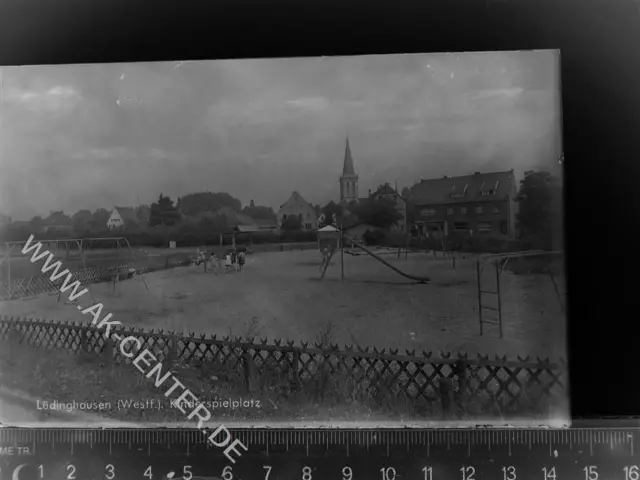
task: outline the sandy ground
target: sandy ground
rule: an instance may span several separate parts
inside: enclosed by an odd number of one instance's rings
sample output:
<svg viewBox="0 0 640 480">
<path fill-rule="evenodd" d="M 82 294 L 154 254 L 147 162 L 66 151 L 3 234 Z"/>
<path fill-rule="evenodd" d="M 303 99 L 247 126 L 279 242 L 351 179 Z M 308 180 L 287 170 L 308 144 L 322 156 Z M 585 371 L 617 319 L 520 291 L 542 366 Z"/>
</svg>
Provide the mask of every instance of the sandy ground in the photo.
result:
<svg viewBox="0 0 640 480">
<path fill-rule="evenodd" d="M 313 342 L 328 324 L 332 325 L 332 341 L 341 346 L 347 344 L 416 350 L 477 353 L 512 357 L 534 355 L 566 358 L 566 319 L 551 281 L 545 276 L 504 273 L 501 280 L 504 338 L 499 340 L 497 328 L 489 326 L 484 336 L 479 336 L 477 284 L 474 258 L 458 259 L 454 272 L 450 260 L 436 259 L 426 254 L 410 254 L 407 260 L 390 255 L 383 257 L 407 273 L 429 276 L 433 281 L 426 285 L 412 283 L 369 256 L 344 256 L 345 281 L 341 282 L 340 258 L 335 258 L 323 281 L 319 281 L 319 253 L 315 251 L 262 253 L 249 255 L 244 272 L 215 275 L 203 272 L 202 267 L 185 267 L 151 273 L 119 284 L 115 292 L 107 283 L 90 286 L 94 298 L 126 326 L 223 335 L 243 335 Z M 0 303 L 0 313 L 17 316 L 54 320 L 80 321 L 85 319 L 72 305 L 56 303 L 56 297 L 45 295 L 35 299 Z M 495 289 L 495 279 L 488 271 L 485 276 L 487 289 Z M 88 293 L 81 302 L 85 307 L 93 303 Z M 486 303 L 495 305 L 495 298 L 487 298 Z"/>
</svg>

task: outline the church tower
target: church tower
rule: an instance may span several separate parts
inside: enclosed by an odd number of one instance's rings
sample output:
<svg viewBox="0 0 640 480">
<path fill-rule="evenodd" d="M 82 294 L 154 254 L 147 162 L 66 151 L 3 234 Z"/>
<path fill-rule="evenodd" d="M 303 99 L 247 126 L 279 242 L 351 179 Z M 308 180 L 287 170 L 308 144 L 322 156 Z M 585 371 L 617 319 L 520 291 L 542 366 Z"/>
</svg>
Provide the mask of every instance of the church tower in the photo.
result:
<svg viewBox="0 0 640 480">
<path fill-rule="evenodd" d="M 347 203 L 358 199 L 358 176 L 355 171 L 353 159 L 351 153 L 348 136 L 346 142 L 343 170 L 340 180 L 340 203 Z"/>
</svg>

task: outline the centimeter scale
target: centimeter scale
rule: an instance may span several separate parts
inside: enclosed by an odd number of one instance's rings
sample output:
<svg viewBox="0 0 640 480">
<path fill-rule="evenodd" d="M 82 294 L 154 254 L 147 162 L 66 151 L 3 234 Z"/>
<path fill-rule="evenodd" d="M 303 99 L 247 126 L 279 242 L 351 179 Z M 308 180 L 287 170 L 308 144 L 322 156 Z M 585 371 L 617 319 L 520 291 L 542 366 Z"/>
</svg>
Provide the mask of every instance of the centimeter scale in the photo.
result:
<svg viewBox="0 0 640 480">
<path fill-rule="evenodd" d="M 170 479 L 197 480 L 205 478 L 231 480 L 434 480 L 447 479 L 470 480 L 565 480 L 640 480 L 640 462 L 635 445 L 639 430 L 634 428 L 574 428 L 566 430 L 528 429 L 332 430 L 232 429 L 233 436 L 249 448 L 232 464 L 221 449 L 210 444 L 199 431 L 183 429 L 136 430 L 132 429 L 42 429 L 38 430 L 6 428 L 0 431 L 0 480 L 157 480 Z"/>
</svg>

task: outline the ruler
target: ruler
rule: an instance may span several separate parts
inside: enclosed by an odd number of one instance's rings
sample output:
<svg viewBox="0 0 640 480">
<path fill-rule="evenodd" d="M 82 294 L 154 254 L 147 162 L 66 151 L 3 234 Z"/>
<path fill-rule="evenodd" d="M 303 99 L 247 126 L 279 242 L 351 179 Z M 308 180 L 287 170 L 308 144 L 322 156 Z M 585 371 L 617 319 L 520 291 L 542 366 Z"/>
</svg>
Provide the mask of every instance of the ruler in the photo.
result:
<svg viewBox="0 0 640 480">
<path fill-rule="evenodd" d="M 202 479 L 249 480 L 437 480 L 443 479 L 474 480 L 640 480 L 640 464 L 635 445 L 640 430 L 633 428 L 575 428 L 564 430 L 530 429 L 332 430 L 232 429 L 233 438 L 241 440 L 248 449 L 233 463 L 225 456 L 222 449 L 214 446 L 199 431 L 183 429 L 103 429 L 5 429 L 0 430 L 0 473 L 2 480 L 160 480 L 167 479 L 198 480 Z"/>
</svg>

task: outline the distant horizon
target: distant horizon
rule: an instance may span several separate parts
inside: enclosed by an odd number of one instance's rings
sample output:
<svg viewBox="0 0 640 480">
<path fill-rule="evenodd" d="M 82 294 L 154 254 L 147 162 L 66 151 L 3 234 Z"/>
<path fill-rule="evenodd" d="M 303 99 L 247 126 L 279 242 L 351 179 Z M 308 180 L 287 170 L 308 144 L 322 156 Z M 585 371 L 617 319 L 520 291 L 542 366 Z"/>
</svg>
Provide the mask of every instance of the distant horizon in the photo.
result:
<svg viewBox="0 0 640 480">
<path fill-rule="evenodd" d="M 3 67 L 1 146 L 0 212 L 19 222 L 61 210 L 70 216 L 80 210 L 131 206 L 152 204 L 162 192 L 173 200 L 193 192 L 228 192 L 246 206 L 251 202 L 277 210 L 295 190 L 313 205 L 339 200 L 338 178 L 341 174 L 346 138 L 350 141 L 361 196 L 387 182 L 400 190 L 426 179 L 514 169 L 518 181 L 528 169 L 549 168 L 562 150 L 558 52 L 543 51 L 431 54 L 88 65 Z"/>
</svg>

